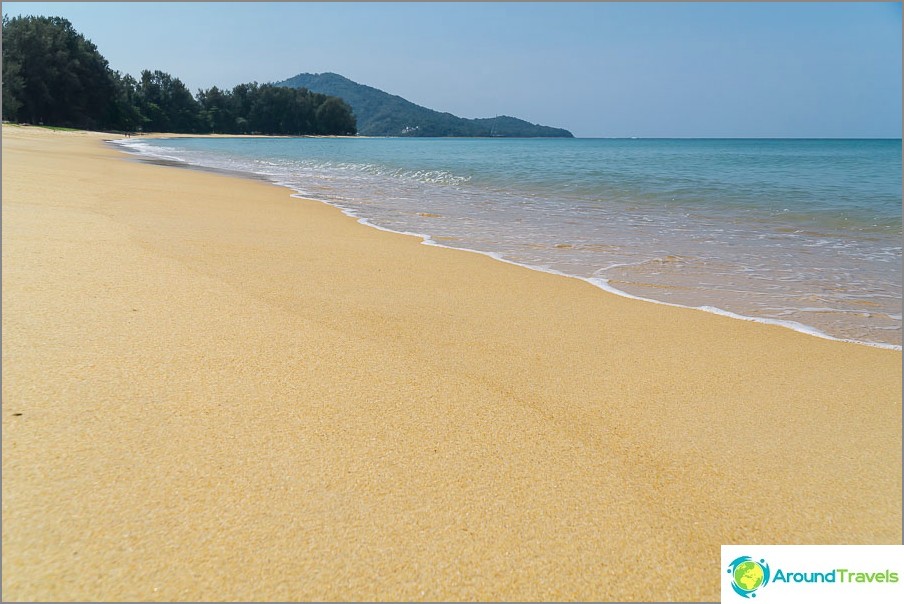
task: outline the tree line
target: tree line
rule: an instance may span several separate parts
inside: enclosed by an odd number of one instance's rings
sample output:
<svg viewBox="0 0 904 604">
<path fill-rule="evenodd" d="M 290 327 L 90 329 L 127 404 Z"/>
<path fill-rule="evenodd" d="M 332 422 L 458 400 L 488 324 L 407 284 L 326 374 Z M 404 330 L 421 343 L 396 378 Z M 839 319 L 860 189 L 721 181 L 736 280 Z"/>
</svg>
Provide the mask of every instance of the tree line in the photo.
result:
<svg viewBox="0 0 904 604">
<path fill-rule="evenodd" d="M 215 87 L 192 94 L 180 79 L 162 71 L 142 70 L 139 79 L 114 71 L 92 42 L 76 31 L 68 20 L 58 17 L 18 17 L 11 19 L 4 16 L 2 22 L 2 118 L 7 121 L 98 130 L 192 133 L 310 135 L 347 135 L 356 133 L 356 121 L 351 109 L 342 99 L 301 89 L 254 83 L 240 84 L 229 91 Z"/>
</svg>

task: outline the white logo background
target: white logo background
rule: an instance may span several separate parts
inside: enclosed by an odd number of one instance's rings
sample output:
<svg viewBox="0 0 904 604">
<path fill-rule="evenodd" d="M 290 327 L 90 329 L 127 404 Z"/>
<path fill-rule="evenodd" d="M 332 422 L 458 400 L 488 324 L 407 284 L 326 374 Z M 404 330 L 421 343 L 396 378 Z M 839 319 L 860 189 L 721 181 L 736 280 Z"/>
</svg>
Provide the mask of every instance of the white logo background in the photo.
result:
<svg viewBox="0 0 904 604">
<path fill-rule="evenodd" d="M 904 602 L 904 545 L 723 545 L 721 549 L 721 602 L 728 604 L 798 604 L 804 602 L 825 603 L 899 604 Z M 898 573 L 898 583 L 842 583 L 838 577 L 835 583 L 810 583 L 774 582 L 777 571 L 806 573 L 823 572 L 845 568 L 851 572 L 881 573 L 887 570 Z M 737 594 L 732 587 L 732 577 L 727 571 L 732 561 L 741 556 L 748 556 L 758 562 L 762 559 L 770 566 L 770 582 L 754 591 L 755 597 L 745 598 Z"/>
</svg>

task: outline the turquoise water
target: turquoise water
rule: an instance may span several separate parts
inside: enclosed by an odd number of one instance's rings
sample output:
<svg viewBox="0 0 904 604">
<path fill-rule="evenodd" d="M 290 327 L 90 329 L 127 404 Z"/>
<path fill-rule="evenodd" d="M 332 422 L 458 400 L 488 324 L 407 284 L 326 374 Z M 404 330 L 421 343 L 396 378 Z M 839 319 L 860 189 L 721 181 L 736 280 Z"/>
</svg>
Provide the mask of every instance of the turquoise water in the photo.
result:
<svg viewBox="0 0 904 604">
<path fill-rule="evenodd" d="M 265 177 L 307 196 L 332 203 L 374 225 L 396 231 L 422 234 L 432 243 L 490 253 L 508 261 L 588 279 L 601 287 L 631 296 L 742 316 L 842 339 L 901 346 L 902 141 L 898 140 L 713 140 L 306 138 L 276 139 L 223 139 L 121 140 L 123 146 L 147 156 Z"/>
</svg>

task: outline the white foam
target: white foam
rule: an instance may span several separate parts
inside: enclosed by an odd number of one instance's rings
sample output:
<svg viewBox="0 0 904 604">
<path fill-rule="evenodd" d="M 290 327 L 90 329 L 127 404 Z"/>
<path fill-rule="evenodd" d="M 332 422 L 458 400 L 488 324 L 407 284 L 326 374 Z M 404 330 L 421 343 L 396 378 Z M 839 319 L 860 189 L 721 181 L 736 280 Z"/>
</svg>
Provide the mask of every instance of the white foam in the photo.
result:
<svg viewBox="0 0 904 604">
<path fill-rule="evenodd" d="M 572 275 L 547 267 L 529 265 L 510 260 L 497 253 L 469 248 L 448 246 L 437 242 L 429 235 L 407 231 L 394 230 L 371 223 L 368 219 L 359 217 L 354 211 L 340 206 L 330 201 L 305 196 L 296 192 L 292 197 L 304 200 L 314 201 L 335 207 L 361 224 L 382 231 L 422 238 L 422 244 L 432 246 L 484 255 L 498 261 L 528 269 L 583 281 L 612 294 L 640 301 L 667 306 L 706 312 L 735 319 L 783 327 L 805 334 L 829 340 L 898 351 L 902 351 L 902 346 L 890 344 L 835 337 L 817 329 L 795 321 L 746 316 L 708 305 L 696 306 L 688 306 L 646 298 L 634 295 L 611 286 L 606 279 L 598 277 L 583 277 Z M 295 190 L 292 186 L 281 184 L 289 188 Z"/>
<path fill-rule="evenodd" d="M 150 156 L 159 159 L 178 162 L 187 164 L 188 162 L 183 158 L 163 153 L 162 151 L 177 151 L 174 149 L 153 145 L 147 143 L 142 141 L 130 139 L 114 139 L 106 142 L 122 147 L 124 151 L 140 155 Z"/>
</svg>

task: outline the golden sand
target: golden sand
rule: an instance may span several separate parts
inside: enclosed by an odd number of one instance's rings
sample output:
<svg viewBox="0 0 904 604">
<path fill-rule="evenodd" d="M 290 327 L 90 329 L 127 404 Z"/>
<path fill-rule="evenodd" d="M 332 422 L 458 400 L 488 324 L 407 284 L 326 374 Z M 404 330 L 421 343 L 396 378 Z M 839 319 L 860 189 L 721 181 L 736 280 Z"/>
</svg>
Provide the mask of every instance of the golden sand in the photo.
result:
<svg viewBox="0 0 904 604">
<path fill-rule="evenodd" d="M 581 281 L 520 268 L 470 253 L 420 245 L 418 239 L 364 227 L 328 205 L 290 198 L 285 188 L 218 175 L 139 163 L 103 146 L 100 135 L 3 126 L 2 168 L 3 483 L 2 582 L 4 600 L 303 600 L 307 599 L 712 600 L 719 598 L 720 543 L 901 543 L 901 352 L 819 339 L 790 330 L 613 296 Z"/>
</svg>

